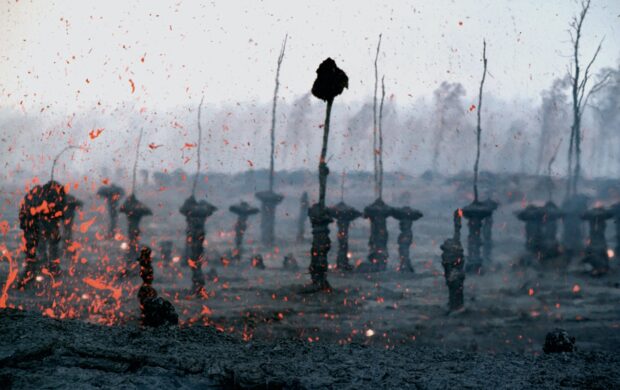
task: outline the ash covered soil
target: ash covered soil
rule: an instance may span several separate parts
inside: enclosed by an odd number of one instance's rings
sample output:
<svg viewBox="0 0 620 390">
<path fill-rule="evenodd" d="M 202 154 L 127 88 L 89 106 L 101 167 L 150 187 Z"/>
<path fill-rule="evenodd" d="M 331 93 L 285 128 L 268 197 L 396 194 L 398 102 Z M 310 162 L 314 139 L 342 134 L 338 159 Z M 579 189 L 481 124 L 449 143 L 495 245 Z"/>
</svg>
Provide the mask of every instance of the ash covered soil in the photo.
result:
<svg viewBox="0 0 620 390">
<path fill-rule="evenodd" d="M 298 340 L 257 341 L 247 342 L 220 333 L 209 327 L 195 327 L 142 329 L 132 326 L 107 327 L 73 320 L 58 320 L 27 312 L 5 309 L 0 312 L 0 387 L 5 388 L 69 388 L 206 388 L 210 387 L 269 388 L 480 388 L 619 388 L 620 378 L 617 368 L 620 361 L 616 352 L 586 351 L 564 354 L 538 355 L 509 352 L 491 353 L 418 346 L 410 344 L 388 349 L 355 343 L 342 346 L 322 341 L 311 343 Z"/>
<path fill-rule="evenodd" d="M 218 276 L 207 277 L 207 298 L 190 294 L 190 269 L 179 262 L 164 264 L 159 257 L 158 245 L 161 240 L 173 240 L 175 258 L 183 254 L 185 222 L 177 210 L 187 195 L 180 190 L 165 190 L 153 185 L 140 189 L 139 198 L 154 210 L 154 216 L 142 221 L 143 242 L 154 249 L 155 289 L 175 305 L 182 326 L 178 329 L 140 329 L 136 294 L 141 282 L 137 275 L 125 279 L 117 276 L 125 265 L 122 235 L 113 240 L 102 239 L 108 223 L 103 202 L 88 191 L 73 193 L 86 203 L 75 225 L 73 250 L 62 259 L 63 276 L 53 281 L 45 275 L 27 291 L 8 289 L 8 306 L 22 311 L 4 310 L 1 315 L 1 385 L 11 383 L 16 387 L 66 387 L 75 382 L 83 386 L 134 387 L 232 386 L 249 387 L 281 386 L 317 388 L 444 387 L 618 387 L 617 352 L 620 348 L 620 267 L 616 256 L 611 259 L 611 271 L 603 277 L 592 278 L 578 258 L 560 261 L 549 267 L 519 266 L 524 254 L 524 227 L 512 213 L 544 195 L 515 195 L 522 189 L 535 188 L 535 181 L 503 179 L 494 184 L 494 198 L 502 204 L 495 214 L 493 259 L 482 275 L 467 275 L 465 282 L 465 312 L 447 314 L 448 295 L 440 260 L 439 244 L 452 235 L 452 211 L 469 203 L 470 179 L 427 182 L 417 178 L 399 177 L 387 181 L 386 202 L 393 206 L 410 205 L 423 211 L 424 217 L 414 224 L 414 244 L 411 249 L 415 275 L 396 272 L 398 223 L 390 219 L 390 262 L 388 271 L 375 274 L 343 273 L 332 269 L 328 276 L 334 292 L 299 296 L 299 288 L 309 281 L 309 228 L 306 224 L 306 242 L 295 242 L 301 185 L 278 184 L 286 198 L 277 210 L 277 247 L 267 251 L 257 243 L 260 217 L 252 217 L 246 236 L 247 251 L 241 263 L 219 261 L 232 246 L 234 219 L 227 206 L 244 199 L 257 206 L 252 189 L 242 186 L 242 181 L 229 179 L 219 184 L 212 178 L 209 200 L 220 210 L 207 220 L 206 273 L 213 268 Z M 2 218 L 11 221 L 8 233 L 3 233 L 1 242 L 21 265 L 16 209 L 24 188 L 3 193 Z M 543 355 L 542 350 L 545 334 L 559 326 L 576 338 L 578 352 L 564 355 Z M 367 220 L 358 219 L 352 224 L 350 250 L 353 265 L 365 261 L 369 231 Z M 372 202 L 365 178 L 348 180 L 346 201 L 359 209 Z M 282 269 L 283 256 L 292 252 L 300 263 L 297 272 Z M 250 267 L 250 256 L 259 253 L 265 257 L 266 270 Z M 336 260 L 336 233 L 333 225 L 330 264 Z M 0 281 L 5 281 L 9 264 L 0 261 Z M 583 184 L 593 199 L 599 199 L 593 183 Z M 607 230 L 610 247 L 614 244 L 612 224 Z M 120 229 L 125 231 L 125 219 L 120 217 Z M 463 228 L 463 242 L 466 246 L 467 227 Z M 615 199 L 599 198 L 611 204 Z"/>
</svg>

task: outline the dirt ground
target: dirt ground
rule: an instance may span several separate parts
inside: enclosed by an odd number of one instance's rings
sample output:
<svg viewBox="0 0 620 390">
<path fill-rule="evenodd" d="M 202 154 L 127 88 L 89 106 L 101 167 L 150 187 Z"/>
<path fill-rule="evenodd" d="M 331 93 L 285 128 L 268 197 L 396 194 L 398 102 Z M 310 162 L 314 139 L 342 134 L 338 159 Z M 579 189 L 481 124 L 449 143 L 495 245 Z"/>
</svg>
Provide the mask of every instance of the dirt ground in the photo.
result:
<svg viewBox="0 0 620 390">
<path fill-rule="evenodd" d="M 86 192 L 75 194 L 87 203 L 74 232 L 78 247 L 63 260 L 64 277 L 54 281 L 45 276 L 28 291 L 8 290 L 8 306 L 58 319 L 73 319 L 113 326 L 98 327 L 75 321 L 61 322 L 27 313 L 3 312 L 0 316 L 3 337 L 2 376 L 17 387 L 44 386 L 46 374 L 65 375 L 66 383 L 81 380 L 94 386 L 98 383 L 150 387 L 149 381 L 158 380 L 167 388 L 179 384 L 189 387 L 218 385 L 312 387 L 390 387 L 404 383 L 411 387 L 438 388 L 458 384 L 462 387 L 613 387 L 618 381 L 615 352 L 620 349 L 620 267 L 614 256 L 608 275 L 593 279 L 578 258 L 554 270 L 519 266 L 523 255 L 523 226 L 513 214 L 530 201 L 539 201 L 534 195 L 515 197 L 513 185 L 503 182 L 494 186 L 494 197 L 502 203 L 495 216 L 493 261 L 482 275 L 468 275 L 465 282 L 466 310 L 449 315 L 439 245 L 452 234 L 452 211 L 469 203 L 469 189 L 452 180 L 430 183 L 420 179 L 404 178 L 387 181 L 386 202 L 393 205 L 411 204 L 426 215 L 414 224 L 413 275 L 397 273 L 397 222 L 390 221 L 390 266 L 387 272 L 372 274 L 329 272 L 332 294 L 300 295 L 296 293 L 308 280 L 309 242 L 295 243 L 300 187 L 281 185 L 286 200 L 278 209 L 277 246 L 269 251 L 257 244 L 259 217 L 253 217 L 247 236 L 247 254 L 240 264 L 220 262 L 219 258 L 231 249 L 233 217 L 227 209 L 230 204 L 244 199 L 257 204 L 251 193 L 234 188 L 209 192 L 209 201 L 221 209 L 207 221 L 209 263 L 204 268 L 218 273 L 207 282 L 208 299 L 189 295 L 190 271 L 179 262 L 164 264 L 159 260 L 158 243 L 165 238 L 173 240 L 175 258 L 183 252 L 184 221 L 177 210 L 186 195 L 150 186 L 139 197 L 154 210 L 154 216 L 143 221 L 143 241 L 154 249 L 155 288 L 175 305 L 183 330 L 138 331 L 139 310 L 136 294 L 141 279 L 115 276 L 124 263 L 123 236 L 111 241 L 100 239 L 108 223 L 101 201 Z M 543 356 L 542 349 L 545 334 L 558 326 L 577 338 L 578 353 L 562 357 Z M 11 228 L 3 237 L 3 244 L 19 263 L 19 232 L 10 207 L 23 195 L 23 189 L 5 193 L 3 218 L 9 220 Z M 366 220 L 355 220 L 351 230 L 351 261 L 355 264 L 365 261 L 369 228 Z M 348 182 L 346 201 L 359 208 L 373 201 L 364 189 L 364 180 Z M 282 259 L 287 253 L 293 253 L 301 266 L 298 271 L 282 270 Z M 265 258 L 265 271 L 250 267 L 250 255 L 260 252 Z M 0 280 L 5 281 L 9 263 L 1 262 Z M 332 228 L 331 262 L 335 256 L 335 233 Z M 612 224 L 608 230 L 610 248 L 614 245 Z M 228 191 L 240 193 L 238 198 L 225 197 Z M 23 382 L 27 371 L 32 373 L 32 382 Z M 88 229 L 81 228 L 95 216 L 96 220 Z M 111 358 L 115 349 L 122 358 Z M 120 229 L 126 229 L 122 215 Z"/>
</svg>

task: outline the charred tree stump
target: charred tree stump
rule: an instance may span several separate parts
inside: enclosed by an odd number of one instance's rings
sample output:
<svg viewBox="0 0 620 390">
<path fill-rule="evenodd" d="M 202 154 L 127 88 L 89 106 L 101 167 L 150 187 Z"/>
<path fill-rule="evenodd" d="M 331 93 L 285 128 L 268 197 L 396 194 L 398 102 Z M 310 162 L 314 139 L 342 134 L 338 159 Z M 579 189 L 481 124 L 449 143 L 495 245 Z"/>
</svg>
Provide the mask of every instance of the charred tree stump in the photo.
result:
<svg viewBox="0 0 620 390">
<path fill-rule="evenodd" d="M 311 251 L 311 263 L 309 269 L 311 275 L 312 285 L 316 290 L 327 290 L 331 288 L 327 281 L 328 259 L 328 253 L 331 247 L 331 241 L 329 235 L 329 226 L 333 221 L 328 209 L 316 203 L 309 209 L 308 214 L 312 227 L 312 235 L 313 237 Z"/>
<path fill-rule="evenodd" d="M 620 257 L 620 202 L 618 202 L 611 206 L 610 210 L 613 214 L 614 216 L 615 230 L 616 236 L 615 254 Z"/>
<path fill-rule="evenodd" d="M 160 241 L 159 245 L 160 253 L 160 258 L 164 267 L 169 267 L 172 263 L 172 256 L 173 242 L 169 240 L 162 240 L 164 241 Z"/>
<path fill-rule="evenodd" d="M 276 208 L 284 198 L 283 195 L 267 190 L 269 191 L 262 191 L 255 194 L 256 198 L 261 202 L 261 221 L 260 225 L 261 233 L 261 242 L 265 247 L 272 248 L 275 242 L 275 231 L 276 217 L 275 219 Z"/>
<path fill-rule="evenodd" d="M 348 271 L 353 269 L 348 259 L 349 247 L 349 231 L 350 223 L 361 216 L 361 212 L 342 201 L 329 209 L 330 215 L 336 220 L 337 228 L 338 250 L 336 262 L 337 268 L 339 269 Z"/>
<path fill-rule="evenodd" d="M 525 247 L 527 251 L 534 255 L 539 260 L 543 249 L 543 243 L 544 239 L 543 228 L 543 220 L 545 216 L 543 208 L 530 204 L 524 209 L 516 213 L 517 218 L 525 223 L 525 232 L 526 238 Z"/>
<path fill-rule="evenodd" d="M 568 258 L 571 258 L 583 251 L 584 243 L 583 221 L 581 218 L 582 214 L 587 211 L 588 201 L 587 197 L 580 195 L 575 195 L 563 201 L 562 210 L 564 214 L 563 219 L 563 236 L 562 238 L 564 250 Z"/>
<path fill-rule="evenodd" d="M 486 265 L 490 265 L 492 261 L 493 241 L 492 237 L 493 223 L 493 212 L 499 207 L 499 203 L 489 198 L 482 202 L 486 207 L 492 210 L 490 215 L 483 219 L 482 226 L 482 233 L 483 243 L 482 248 L 483 252 L 482 253 L 483 261 Z"/>
<path fill-rule="evenodd" d="M 453 238 L 448 239 L 441 245 L 442 255 L 442 265 L 444 269 L 445 280 L 449 291 L 449 301 L 448 306 L 450 312 L 461 310 L 464 306 L 464 281 L 465 277 L 464 266 L 464 252 L 460 240 L 461 218 L 461 210 L 456 210 L 454 214 L 454 233 Z"/>
<path fill-rule="evenodd" d="M 559 242 L 557 238 L 557 223 L 560 218 L 562 218 L 563 214 L 556 205 L 552 201 L 548 201 L 543 208 L 544 217 L 543 218 L 543 229 L 542 248 L 541 257 L 545 260 L 555 258 L 561 254 Z"/>
<path fill-rule="evenodd" d="M 127 256 L 127 269 L 124 273 L 131 271 L 135 268 L 135 263 L 140 246 L 140 240 L 141 236 L 140 223 L 143 217 L 152 215 L 152 211 L 144 204 L 137 199 L 132 193 L 120 207 L 120 212 L 126 215 L 128 223 L 128 230 L 127 235 L 129 243 L 129 250 Z"/>
<path fill-rule="evenodd" d="M 368 244 L 369 248 L 368 261 L 367 265 L 361 265 L 359 271 L 376 272 L 386 270 L 389 256 L 387 245 L 388 241 L 387 218 L 393 215 L 393 208 L 384 203 L 383 199 L 379 198 L 370 205 L 365 208 L 363 213 L 363 217 L 370 220 L 370 228 L 371 230 Z"/>
<path fill-rule="evenodd" d="M 291 271 L 297 271 L 299 267 L 296 259 L 293 253 L 288 253 L 290 254 L 285 255 L 283 262 L 283 269 Z"/>
<path fill-rule="evenodd" d="M 251 207 L 248 203 L 244 201 L 240 203 L 229 207 L 229 211 L 237 215 L 237 220 L 234 227 L 235 234 L 235 238 L 234 240 L 235 246 L 232 257 L 235 261 L 239 262 L 242 258 L 243 254 L 243 240 L 245 232 L 247 229 L 247 221 L 250 216 L 257 214 L 259 211 L 256 207 Z"/>
<path fill-rule="evenodd" d="M 205 278 L 202 269 L 204 258 L 203 254 L 204 250 L 203 244 L 206 235 L 205 224 L 207 219 L 218 209 L 205 200 L 197 201 L 194 196 L 189 196 L 185 201 L 179 211 L 186 219 L 186 256 L 185 261 L 190 267 L 192 271 L 192 291 L 197 295 L 204 295 Z"/>
<path fill-rule="evenodd" d="M 483 264 L 483 259 L 481 255 L 482 237 L 481 238 L 482 222 L 485 218 L 488 218 L 492 213 L 492 209 L 483 203 L 474 201 L 469 205 L 462 209 L 463 215 L 468 221 L 468 242 L 466 268 L 466 272 L 474 273 L 478 274 L 482 272 Z"/>
<path fill-rule="evenodd" d="M 36 185 L 25 195 L 20 205 L 19 214 L 19 219 L 20 227 L 23 232 L 25 244 L 25 268 L 20 276 L 18 284 L 19 288 L 24 288 L 34 278 L 38 268 L 37 257 L 38 248 L 41 237 L 40 217 L 38 208 L 42 203 L 42 186 Z"/>
<path fill-rule="evenodd" d="M 73 225 L 74 221 L 75 213 L 77 209 L 83 207 L 83 202 L 70 194 L 66 194 L 66 204 L 63 217 L 64 217 L 64 226 L 63 233 L 64 231 L 65 251 L 70 244 L 71 244 L 72 240 Z"/>
<path fill-rule="evenodd" d="M 125 195 L 124 191 L 121 187 L 111 184 L 112 185 L 100 187 L 97 193 L 97 195 L 101 197 L 105 200 L 110 220 L 107 237 L 110 239 L 114 237 L 116 230 L 118 218 L 118 210 L 120 199 Z"/>
<path fill-rule="evenodd" d="M 46 260 L 46 265 L 48 269 L 53 276 L 59 276 L 61 272 L 60 261 L 61 224 L 66 206 L 66 194 L 63 185 L 53 180 L 51 180 L 42 187 L 41 195 L 43 202 L 48 206 L 41 211 L 40 218 L 40 241 L 44 254 L 43 258 Z"/>
<path fill-rule="evenodd" d="M 399 221 L 400 234 L 399 234 L 398 239 L 400 264 L 398 269 L 402 272 L 414 272 L 414 269 L 411 263 L 410 254 L 410 247 L 413 241 L 412 223 L 423 217 L 423 215 L 420 211 L 406 207 L 401 207 L 399 208 L 394 208 L 392 216 Z"/>
<path fill-rule="evenodd" d="M 608 272 L 609 268 L 609 258 L 607 250 L 607 243 L 605 235 L 606 225 L 606 220 L 613 217 L 612 212 L 601 207 L 597 207 L 587 211 L 582 215 L 582 219 L 588 221 L 590 229 L 589 235 L 589 239 L 583 262 L 591 265 L 592 269 L 591 273 L 595 276 L 599 276 Z"/>
<path fill-rule="evenodd" d="M 298 221 L 298 226 L 297 235 L 296 239 L 297 243 L 303 243 L 304 240 L 306 219 L 308 215 L 309 203 L 308 193 L 304 192 L 301 197 L 300 202 L 300 209 Z"/>
</svg>

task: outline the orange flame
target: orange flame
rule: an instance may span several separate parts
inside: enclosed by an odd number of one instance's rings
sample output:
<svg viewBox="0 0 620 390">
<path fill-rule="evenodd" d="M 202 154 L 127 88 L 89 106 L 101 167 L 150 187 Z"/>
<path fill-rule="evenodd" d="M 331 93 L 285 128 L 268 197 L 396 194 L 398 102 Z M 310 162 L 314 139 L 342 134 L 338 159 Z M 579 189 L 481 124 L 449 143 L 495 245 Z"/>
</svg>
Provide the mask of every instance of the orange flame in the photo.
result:
<svg viewBox="0 0 620 390">
<path fill-rule="evenodd" d="M 117 288 L 111 285 L 109 285 L 100 280 L 87 277 L 83 278 L 83 282 L 96 289 L 103 290 L 108 290 L 112 292 L 112 296 L 115 300 L 119 301 L 122 295 L 122 288 Z"/>
<path fill-rule="evenodd" d="M 8 260 L 9 264 L 9 272 L 5 284 L 2 289 L 2 293 L 0 297 L 0 308 L 6 308 L 7 304 L 6 303 L 8 299 L 8 290 L 16 279 L 18 271 L 17 266 L 6 246 L 2 245 L 0 248 L 0 253 Z"/>
</svg>

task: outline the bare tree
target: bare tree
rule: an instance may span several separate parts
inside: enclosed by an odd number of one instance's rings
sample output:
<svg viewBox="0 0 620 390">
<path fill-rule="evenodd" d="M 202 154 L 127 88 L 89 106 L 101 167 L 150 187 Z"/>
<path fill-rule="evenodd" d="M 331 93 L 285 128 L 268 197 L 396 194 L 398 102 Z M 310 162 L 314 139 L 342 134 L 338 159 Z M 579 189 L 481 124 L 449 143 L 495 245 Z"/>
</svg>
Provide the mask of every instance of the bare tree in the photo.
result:
<svg viewBox="0 0 620 390">
<path fill-rule="evenodd" d="M 280 53 L 278 57 L 273 101 L 272 110 L 272 116 L 270 138 L 271 145 L 270 160 L 269 192 L 273 192 L 274 174 L 274 164 L 275 142 L 276 109 L 279 86 L 279 78 L 281 66 L 283 60 L 287 42 L 288 34 L 286 34 L 282 44 Z"/>
<path fill-rule="evenodd" d="M 383 181 L 383 133 L 382 129 L 383 115 L 383 111 L 385 95 L 385 84 L 384 80 L 385 76 L 383 76 L 381 80 L 382 90 L 379 111 L 378 137 L 379 144 L 378 149 L 378 175 L 377 179 L 378 183 L 378 197 L 382 199 Z"/>
<path fill-rule="evenodd" d="M 481 132 L 482 132 L 481 125 L 482 96 L 483 92 L 483 88 L 486 77 L 487 69 L 486 46 L 486 42 L 487 41 L 483 40 L 483 53 L 482 57 L 483 61 L 483 73 L 480 85 L 479 92 L 479 97 L 477 115 L 477 122 L 476 133 L 477 147 L 476 158 L 474 166 L 474 183 L 473 187 L 474 191 L 474 202 L 478 202 L 478 177 L 480 154 Z"/>
<path fill-rule="evenodd" d="M 378 140 L 377 133 L 378 130 L 377 125 L 377 102 L 378 80 L 378 60 L 380 49 L 382 34 L 379 35 L 376 53 L 374 64 L 375 76 L 374 94 L 373 101 L 373 150 L 374 184 L 375 196 L 379 197 L 379 180 L 378 167 L 377 144 Z"/>
<path fill-rule="evenodd" d="M 582 0 L 581 5 L 581 10 L 578 16 L 574 17 L 569 26 L 569 32 L 573 49 L 572 67 L 569 71 L 569 75 L 571 86 L 573 117 L 569 142 L 568 165 L 568 174 L 567 193 L 577 194 L 577 187 L 581 172 L 581 122 L 584 110 L 591 95 L 600 90 L 608 80 L 609 76 L 606 76 L 597 81 L 591 88 L 588 88 L 588 82 L 591 77 L 591 68 L 601 50 L 602 44 L 602 39 L 592 57 L 582 72 L 579 53 L 583 24 L 591 4 L 591 0 Z M 573 155 L 575 161 L 573 166 Z"/>
<path fill-rule="evenodd" d="M 201 111 L 204 99 L 204 95 L 201 100 L 198 108 L 197 119 L 198 133 L 197 152 L 196 171 L 192 185 L 191 195 L 195 197 L 195 192 L 198 180 L 200 174 L 201 162 L 201 144 L 202 138 L 201 115 Z"/>
</svg>

